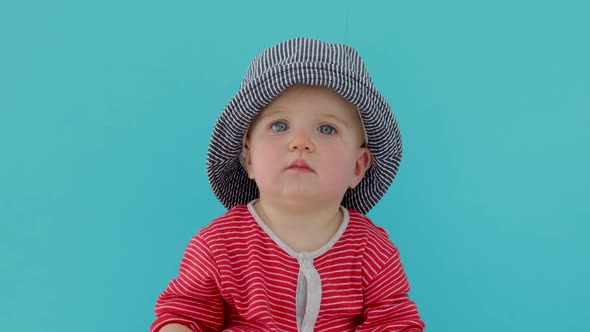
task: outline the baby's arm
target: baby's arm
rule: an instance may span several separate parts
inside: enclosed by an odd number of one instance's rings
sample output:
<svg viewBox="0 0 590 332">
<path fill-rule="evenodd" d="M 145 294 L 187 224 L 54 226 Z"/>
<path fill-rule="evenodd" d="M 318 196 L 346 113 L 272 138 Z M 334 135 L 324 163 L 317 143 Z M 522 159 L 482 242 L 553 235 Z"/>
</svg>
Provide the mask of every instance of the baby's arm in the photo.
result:
<svg viewBox="0 0 590 332">
<path fill-rule="evenodd" d="M 180 266 L 178 277 L 171 281 L 168 286 L 160 295 L 156 303 L 155 313 L 157 318 L 151 327 L 151 332 L 219 331 L 223 325 L 225 314 L 225 306 L 219 290 L 219 273 L 211 252 L 203 239 L 198 235 L 191 240 L 184 253 Z"/>
<path fill-rule="evenodd" d="M 408 294 L 410 287 L 400 261 L 399 252 L 390 241 L 383 241 L 377 250 L 367 250 L 366 255 L 374 257 L 365 257 L 363 270 L 367 272 L 363 279 L 365 291 L 364 320 L 356 329 L 357 332 L 364 331 L 391 331 L 420 332 L 424 330 L 425 325 L 418 313 L 415 303 L 410 300 Z M 371 251 L 379 253 L 372 256 Z"/>
</svg>

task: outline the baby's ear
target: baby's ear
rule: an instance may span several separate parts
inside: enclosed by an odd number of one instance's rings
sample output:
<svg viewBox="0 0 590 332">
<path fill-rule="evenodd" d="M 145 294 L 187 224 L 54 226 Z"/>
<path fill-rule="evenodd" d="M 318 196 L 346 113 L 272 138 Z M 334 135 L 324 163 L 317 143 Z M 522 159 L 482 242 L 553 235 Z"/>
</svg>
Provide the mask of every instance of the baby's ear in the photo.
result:
<svg viewBox="0 0 590 332">
<path fill-rule="evenodd" d="M 254 175 L 252 170 L 251 163 L 249 144 L 248 140 L 247 139 L 244 143 L 242 150 L 239 157 L 240 163 L 244 169 L 245 169 L 248 174 L 249 179 L 254 179 Z"/>
<path fill-rule="evenodd" d="M 357 158 L 355 162 L 355 166 L 352 180 L 349 188 L 354 188 L 360 183 L 364 176 L 366 172 L 371 166 L 372 158 L 371 154 L 368 148 L 362 146 L 359 150 Z"/>
</svg>

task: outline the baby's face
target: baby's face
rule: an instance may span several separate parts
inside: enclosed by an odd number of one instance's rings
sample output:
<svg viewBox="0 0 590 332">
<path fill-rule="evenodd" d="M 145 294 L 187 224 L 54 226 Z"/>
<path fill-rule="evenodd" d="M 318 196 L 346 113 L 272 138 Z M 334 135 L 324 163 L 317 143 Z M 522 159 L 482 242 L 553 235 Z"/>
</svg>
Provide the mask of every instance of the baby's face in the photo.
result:
<svg viewBox="0 0 590 332">
<path fill-rule="evenodd" d="M 286 90 L 262 110 L 251 126 L 245 144 L 245 159 L 244 163 L 250 178 L 255 180 L 259 189 L 261 199 L 268 197 L 275 199 L 282 199 L 329 203 L 340 202 L 346 190 L 357 185 L 361 180 L 369 166 L 371 158 L 368 149 L 364 147 L 364 133 L 356 107 L 345 100 L 333 90 L 324 87 L 300 85 L 295 85 Z"/>
</svg>

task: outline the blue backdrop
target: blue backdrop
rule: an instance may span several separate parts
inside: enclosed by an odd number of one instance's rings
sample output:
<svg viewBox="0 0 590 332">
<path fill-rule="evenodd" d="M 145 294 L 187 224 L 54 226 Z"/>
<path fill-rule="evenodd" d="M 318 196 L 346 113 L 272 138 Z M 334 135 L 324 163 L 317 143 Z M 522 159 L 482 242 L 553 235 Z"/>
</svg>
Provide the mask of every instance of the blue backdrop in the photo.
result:
<svg viewBox="0 0 590 332">
<path fill-rule="evenodd" d="M 153 318 L 153 305 L 159 293 L 175 275 L 185 245 L 200 228 L 225 211 L 210 191 L 205 172 L 205 157 L 210 132 L 218 114 L 236 90 L 252 57 L 261 50 L 291 37 L 304 36 L 351 44 L 361 53 L 378 88 L 389 100 L 397 116 L 404 140 L 404 158 L 394 185 L 369 216 L 388 231 L 399 248 L 412 288 L 412 295 L 430 331 L 582 331 L 590 324 L 590 265 L 589 149 L 590 73 L 590 4 L 584 0 L 540 1 L 525 0 L 467 1 L 194 1 L 6 1 L 0 4 L 0 330 L 10 331 L 146 331 Z"/>
</svg>

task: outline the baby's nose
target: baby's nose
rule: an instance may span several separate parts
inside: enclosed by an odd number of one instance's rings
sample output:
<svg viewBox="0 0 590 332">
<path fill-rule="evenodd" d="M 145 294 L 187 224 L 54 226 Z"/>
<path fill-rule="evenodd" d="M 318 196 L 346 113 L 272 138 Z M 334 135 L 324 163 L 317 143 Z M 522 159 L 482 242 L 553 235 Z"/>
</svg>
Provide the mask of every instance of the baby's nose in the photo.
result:
<svg viewBox="0 0 590 332">
<path fill-rule="evenodd" d="M 311 152 L 314 148 L 310 138 L 308 134 L 307 134 L 302 131 L 299 131 L 294 133 L 293 137 L 290 143 L 290 150 L 294 151 L 299 150 Z"/>
</svg>

